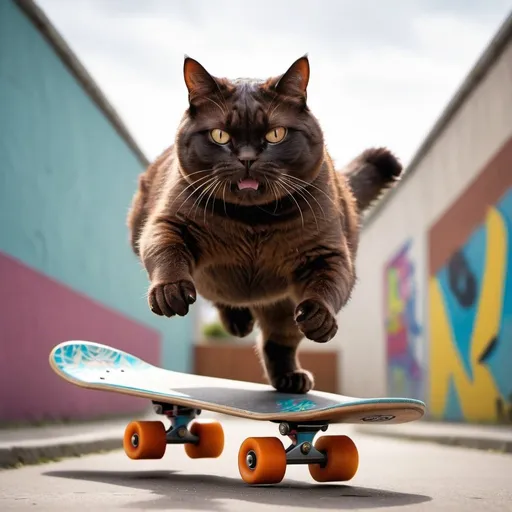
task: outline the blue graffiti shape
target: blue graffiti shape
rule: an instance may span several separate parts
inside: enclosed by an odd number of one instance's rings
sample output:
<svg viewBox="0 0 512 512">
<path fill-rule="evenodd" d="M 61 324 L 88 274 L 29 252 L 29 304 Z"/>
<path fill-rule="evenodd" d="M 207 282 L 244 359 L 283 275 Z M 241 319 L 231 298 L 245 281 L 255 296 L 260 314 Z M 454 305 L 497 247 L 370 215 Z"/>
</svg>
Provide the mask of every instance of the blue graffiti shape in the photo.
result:
<svg viewBox="0 0 512 512">
<path fill-rule="evenodd" d="M 405 319 L 409 333 L 412 337 L 416 338 L 420 335 L 422 330 L 420 325 L 416 316 L 417 309 L 416 300 L 417 296 L 415 278 L 415 268 L 412 262 L 409 262 L 408 269 L 408 273 L 407 277 L 410 281 L 410 292 L 405 308 Z"/>
<path fill-rule="evenodd" d="M 444 298 L 447 310 L 450 314 L 454 341 L 467 375 L 471 380 L 473 373 L 470 358 L 471 340 L 477 313 L 478 304 L 477 298 L 485 266 L 485 251 L 487 234 L 484 225 L 475 231 L 464 247 L 452 256 L 450 263 L 439 272 L 439 282 L 444 292 Z"/>
<path fill-rule="evenodd" d="M 491 372 L 501 396 L 512 402 L 512 381 L 511 377 L 512 359 L 512 189 L 511 188 L 497 205 L 498 210 L 506 224 L 507 248 L 507 269 L 505 279 L 502 307 L 500 331 L 497 335 L 495 347 L 485 361 Z"/>
</svg>

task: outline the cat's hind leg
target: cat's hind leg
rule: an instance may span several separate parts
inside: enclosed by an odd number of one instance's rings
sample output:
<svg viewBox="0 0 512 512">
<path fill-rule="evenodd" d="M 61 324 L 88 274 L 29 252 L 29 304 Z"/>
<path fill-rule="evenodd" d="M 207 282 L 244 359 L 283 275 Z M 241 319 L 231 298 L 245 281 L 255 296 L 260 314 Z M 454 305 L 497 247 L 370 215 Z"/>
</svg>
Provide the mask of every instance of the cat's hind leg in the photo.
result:
<svg viewBox="0 0 512 512">
<path fill-rule="evenodd" d="M 254 325 L 254 319 L 250 310 L 244 307 L 240 308 L 236 308 L 228 306 L 216 304 L 220 319 L 225 329 L 231 334 L 238 337 L 244 337 L 252 332 Z"/>
<path fill-rule="evenodd" d="M 262 332 L 262 337 L 259 341 L 257 349 L 268 379 L 275 389 L 282 392 L 295 393 L 306 393 L 314 387 L 314 378 L 310 372 L 301 368 L 297 356 L 297 348 L 304 336 L 297 326 L 294 317 L 295 304 L 287 299 L 277 303 L 262 307 L 253 308 L 253 312 Z"/>
</svg>

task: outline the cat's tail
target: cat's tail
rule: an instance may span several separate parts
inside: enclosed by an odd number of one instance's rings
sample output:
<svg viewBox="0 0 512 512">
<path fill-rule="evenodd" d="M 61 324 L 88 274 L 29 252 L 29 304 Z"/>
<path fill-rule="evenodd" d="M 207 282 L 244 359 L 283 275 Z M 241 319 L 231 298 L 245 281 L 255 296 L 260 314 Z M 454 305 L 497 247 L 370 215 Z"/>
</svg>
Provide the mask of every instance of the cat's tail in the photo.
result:
<svg viewBox="0 0 512 512">
<path fill-rule="evenodd" d="M 387 148 L 371 148 L 366 150 L 349 164 L 345 171 L 345 175 L 355 197 L 358 210 L 362 212 L 371 206 L 373 202 L 379 198 L 385 190 L 392 188 L 400 178 L 403 168 L 401 164 L 395 156 Z"/>
</svg>

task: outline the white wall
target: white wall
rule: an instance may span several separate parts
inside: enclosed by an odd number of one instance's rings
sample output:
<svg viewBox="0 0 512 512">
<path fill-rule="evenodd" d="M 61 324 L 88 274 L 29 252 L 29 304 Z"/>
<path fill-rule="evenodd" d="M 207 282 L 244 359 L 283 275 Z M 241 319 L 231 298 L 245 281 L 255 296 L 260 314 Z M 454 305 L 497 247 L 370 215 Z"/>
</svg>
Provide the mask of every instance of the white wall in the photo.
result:
<svg viewBox="0 0 512 512">
<path fill-rule="evenodd" d="M 363 230 L 357 265 L 359 280 L 352 301 L 339 316 L 340 329 L 334 342 L 341 352 L 340 363 L 341 393 L 358 396 L 386 396 L 386 338 L 384 320 L 383 280 L 385 264 L 409 237 L 413 239 L 419 302 L 419 319 L 424 331 L 422 346 L 427 347 L 428 333 L 426 329 L 425 294 L 428 270 L 426 237 L 429 226 L 438 219 L 501 146 L 512 136 L 512 45 L 510 42 L 499 59 L 461 107 L 437 141 L 420 163 L 414 174 L 400 185 L 395 195 Z"/>
</svg>

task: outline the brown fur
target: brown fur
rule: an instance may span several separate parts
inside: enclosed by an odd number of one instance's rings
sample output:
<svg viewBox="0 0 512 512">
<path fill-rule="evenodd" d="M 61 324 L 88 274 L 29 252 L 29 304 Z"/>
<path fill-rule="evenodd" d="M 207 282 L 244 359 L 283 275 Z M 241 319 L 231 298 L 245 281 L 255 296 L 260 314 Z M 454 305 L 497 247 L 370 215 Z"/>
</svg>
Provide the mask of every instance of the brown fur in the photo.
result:
<svg viewBox="0 0 512 512">
<path fill-rule="evenodd" d="M 184 68 L 185 82 L 189 91 L 189 106 L 178 129 L 175 141 L 141 176 L 128 219 L 133 250 L 140 258 L 151 280 L 148 298 L 150 308 L 156 315 L 186 315 L 198 292 L 218 308 L 221 320 L 229 332 L 237 336 L 246 336 L 257 322 L 264 334 L 258 350 L 269 380 L 277 390 L 303 393 L 314 387 L 313 375 L 299 367 L 295 351 L 303 337 L 322 343 L 329 341 L 337 332 L 336 315 L 350 298 L 356 279 L 355 261 L 359 237 L 360 215 L 401 173 L 401 166 L 390 152 L 382 148 L 366 150 L 349 164 L 346 174 L 336 171 L 325 146 L 320 126 L 307 107 L 306 92 L 309 76 L 309 62 L 305 56 L 295 62 L 284 75 L 264 81 L 213 78 L 197 61 L 186 57 Z M 267 144 L 264 134 L 277 126 L 289 128 L 285 140 L 278 144 Z M 214 143 L 208 133 L 217 127 L 232 135 L 226 147 Z M 237 182 L 254 177 L 260 184 L 257 191 L 238 190 Z"/>
</svg>

